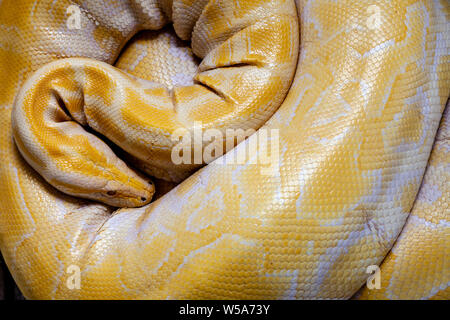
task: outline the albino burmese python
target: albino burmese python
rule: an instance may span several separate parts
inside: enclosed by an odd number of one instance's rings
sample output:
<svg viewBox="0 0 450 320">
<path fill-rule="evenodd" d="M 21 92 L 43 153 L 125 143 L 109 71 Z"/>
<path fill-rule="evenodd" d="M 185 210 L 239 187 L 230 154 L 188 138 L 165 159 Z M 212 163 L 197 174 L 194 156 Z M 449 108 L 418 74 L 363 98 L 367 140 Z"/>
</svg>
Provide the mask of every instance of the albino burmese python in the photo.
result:
<svg viewBox="0 0 450 320">
<path fill-rule="evenodd" d="M 445 108 L 450 89 L 450 6 L 447 0 L 350 1 L 338 0 L 122 0 L 4 0 L 0 2 L 0 130 L 0 249 L 19 287 L 27 298 L 245 298 L 264 299 L 339 298 L 450 298 L 449 249 L 449 120 Z M 247 155 L 245 164 L 221 162 L 222 156 L 195 172 L 203 163 L 176 165 L 171 157 L 174 143 L 170 136 L 180 127 L 191 131 L 200 120 L 202 129 L 254 129 L 259 131 L 224 157 Z M 278 129 L 279 149 L 247 148 L 264 130 Z M 370 265 L 381 265 L 381 288 L 369 290 L 365 285 Z M 81 284 L 78 289 L 67 286 L 70 266 L 80 267 Z M 278 164 L 274 166 L 250 161 L 267 151 Z M 72 29 L 67 22 L 77 8 L 81 25 Z M 226 137 L 216 143 L 229 152 L 235 145 Z M 190 41 L 192 51 L 165 26 L 172 23 L 177 37 Z M 157 200 L 149 176 L 156 177 Z M 139 30 L 156 30 L 132 38 Z M 111 147 L 123 157 L 121 161 Z"/>
</svg>

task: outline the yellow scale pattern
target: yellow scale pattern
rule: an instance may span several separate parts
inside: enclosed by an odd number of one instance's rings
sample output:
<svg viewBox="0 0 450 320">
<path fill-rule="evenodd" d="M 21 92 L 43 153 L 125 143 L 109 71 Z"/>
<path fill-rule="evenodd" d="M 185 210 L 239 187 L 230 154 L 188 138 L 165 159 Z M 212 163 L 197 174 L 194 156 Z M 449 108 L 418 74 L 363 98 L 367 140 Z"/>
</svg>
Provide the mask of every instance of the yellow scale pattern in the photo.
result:
<svg viewBox="0 0 450 320">
<path fill-rule="evenodd" d="M 162 1 L 65 1 L 0 1 L 0 77 L 5 80 L 0 92 L 0 162 L 0 249 L 18 285 L 27 298 L 55 299 L 72 298 L 262 298 L 269 299 L 334 298 L 394 299 L 403 298 L 449 299 L 448 246 L 448 116 L 441 117 L 450 92 L 450 6 L 446 0 L 368 1 L 296 0 L 299 28 L 293 20 L 276 31 L 290 37 L 288 48 L 268 57 L 287 60 L 287 66 L 279 65 L 271 71 L 294 70 L 288 63 L 299 58 L 292 84 L 287 73 L 284 82 L 272 77 L 273 112 L 266 113 L 264 129 L 280 129 L 279 164 L 270 175 L 261 173 L 261 165 L 208 164 L 156 201 L 140 208 L 115 208 L 63 194 L 48 184 L 31 166 L 53 163 L 55 157 L 43 157 L 65 140 L 55 140 L 56 134 L 42 135 L 40 145 L 35 142 L 50 115 L 63 120 L 66 115 L 54 111 L 46 113 L 29 103 L 28 114 L 12 127 L 11 114 L 26 104 L 28 94 L 44 107 L 49 104 L 48 88 L 59 88 L 65 104 L 74 106 L 72 117 L 80 123 L 91 116 L 81 113 L 80 91 L 64 95 L 64 88 L 85 83 L 86 97 L 96 96 L 99 113 L 119 99 L 115 88 L 128 81 L 124 87 L 141 87 L 128 101 L 130 118 L 136 110 L 136 99 L 158 99 L 158 92 L 146 82 L 133 77 L 159 82 L 180 93 L 169 98 L 191 100 L 191 76 L 213 88 L 225 81 L 219 71 L 209 75 L 193 72 L 197 62 L 175 42 L 167 29 L 158 35 L 141 34 L 122 51 L 128 40 L 141 29 L 159 30 L 172 20 L 177 36 L 187 41 L 192 33 L 192 52 L 200 58 L 200 67 L 221 69 L 230 62 L 240 69 L 272 64 L 263 58 L 272 48 L 260 47 L 262 55 L 248 57 L 241 46 L 232 55 L 231 35 L 242 34 L 241 42 L 255 34 L 270 34 L 270 23 L 282 23 L 271 15 L 281 8 L 294 8 L 292 1 L 184 0 Z M 176 120 L 185 125 L 194 119 L 213 123 L 245 125 L 260 110 L 258 102 L 245 121 L 218 113 L 212 116 L 202 110 L 177 114 Z M 131 119 L 105 118 L 96 121 L 126 145 Z M 67 6 L 76 3 L 82 10 L 82 29 L 67 30 Z M 366 267 L 381 265 L 381 290 L 362 288 L 367 278 Z M 77 265 L 81 270 L 81 289 L 71 291 L 66 285 L 68 266 Z M 170 58 L 157 63 L 163 52 L 171 50 L 187 59 L 179 64 Z M 123 164 L 118 171 L 142 184 L 142 177 Z M 108 155 L 103 146 L 93 142 L 89 157 Z M 255 86 L 252 94 L 265 92 L 256 75 L 249 84 Z M 380 24 L 371 20 L 370 7 L 379 9 Z M 35 133 L 22 140 L 21 132 L 35 124 Z M 246 152 L 244 143 L 234 149 L 239 154 Z M 88 177 L 98 179 L 97 173 L 80 171 Z M 240 32 L 248 25 L 256 26 L 250 33 Z M 132 77 L 107 65 L 114 63 Z M 138 193 L 145 189 L 138 185 L 131 191 Z M 71 57 L 88 57 L 84 59 L 58 60 Z M 209 59 L 211 51 L 220 59 Z"/>
</svg>

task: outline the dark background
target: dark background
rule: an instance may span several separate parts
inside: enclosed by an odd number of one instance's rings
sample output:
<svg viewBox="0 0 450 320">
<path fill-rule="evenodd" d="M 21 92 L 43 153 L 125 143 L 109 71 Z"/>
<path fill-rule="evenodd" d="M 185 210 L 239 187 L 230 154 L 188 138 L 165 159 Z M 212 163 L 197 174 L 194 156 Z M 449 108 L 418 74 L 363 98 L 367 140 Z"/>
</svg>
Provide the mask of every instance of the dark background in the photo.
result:
<svg viewBox="0 0 450 320">
<path fill-rule="evenodd" d="M 14 280 L 9 272 L 1 254 L 0 255 L 0 300 L 24 300 L 24 298 L 15 284 Z"/>
</svg>

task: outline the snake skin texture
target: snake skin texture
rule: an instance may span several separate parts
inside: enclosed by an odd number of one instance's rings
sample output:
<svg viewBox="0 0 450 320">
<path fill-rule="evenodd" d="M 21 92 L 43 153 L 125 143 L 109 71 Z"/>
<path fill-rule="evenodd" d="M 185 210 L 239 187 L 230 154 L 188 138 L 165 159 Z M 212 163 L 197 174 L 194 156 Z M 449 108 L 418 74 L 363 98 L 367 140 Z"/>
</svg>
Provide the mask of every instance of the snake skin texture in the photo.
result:
<svg viewBox="0 0 450 320">
<path fill-rule="evenodd" d="M 450 92 L 450 6 L 447 0 L 350 1 L 340 0 L 290 0 L 240 1 L 222 0 L 26 1 L 0 0 L 0 124 L 0 192 L 0 248 L 13 277 L 27 299 L 311 299 L 449 299 L 449 256 L 448 112 L 445 108 Z M 195 120 L 221 128 L 253 128 L 259 131 L 224 156 L 190 174 L 196 167 L 171 167 L 166 153 L 145 154 L 177 127 L 190 128 Z M 247 154 L 247 147 L 264 130 L 278 130 L 279 148 L 275 150 L 254 149 L 250 158 L 267 151 L 277 165 L 222 163 L 220 159 Z M 114 190 L 96 186 L 104 171 L 85 168 L 90 162 L 102 167 L 115 164 Z M 88 153 L 81 139 L 70 142 L 72 127 L 84 134 L 87 126 L 101 134 Z M 369 290 L 365 285 L 370 265 L 380 265 L 381 288 Z M 81 10 L 81 29 L 67 28 L 67 8 L 73 4 Z M 96 189 L 98 200 L 122 207 L 142 206 L 164 182 L 167 188 L 152 202 L 138 208 L 117 208 L 86 199 Z M 67 284 L 71 265 L 81 270 L 80 289 L 70 288 Z M 122 149 L 125 161 L 120 162 L 109 148 L 114 143 Z M 155 189 L 134 166 L 158 178 Z M 152 107 L 167 111 L 169 117 L 151 116 L 159 110 L 142 111 Z M 86 157 L 72 163 L 74 149 Z M 127 101 L 126 88 L 134 88 L 133 99 Z M 109 159 L 95 163 L 97 153 Z M 48 131 L 61 123 L 72 126 Z M 132 39 L 140 30 L 154 30 Z M 192 98 L 207 97 L 212 105 Z M 103 193 L 123 188 L 108 197 Z M 156 105 L 162 96 L 168 104 Z M 108 137 L 108 145 L 99 140 Z M 76 168 L 79 176 L 70 176 Z"/>
<path fill-rule="evenodd" d="M 381 265 L 381 284 L 379 290 L 368 290 L 366 286 L 362 291 L 355 296 L 361 299 L 439 299 L 446 300 L 450 299 L 450 289 L 448 285 L 450 281 L 450 263 L 448 258 L 450 254 L 449 237 L 449 205 L 448 200 L 450 196 L 449 179 L 450 172 L 449 167 L 449 149 L 450 126 L 449 109 L 448 104 L 445 110 L 419 194 L 415 201 L 414 206 L 402 231 L 394 246 Z"/>
</svg>

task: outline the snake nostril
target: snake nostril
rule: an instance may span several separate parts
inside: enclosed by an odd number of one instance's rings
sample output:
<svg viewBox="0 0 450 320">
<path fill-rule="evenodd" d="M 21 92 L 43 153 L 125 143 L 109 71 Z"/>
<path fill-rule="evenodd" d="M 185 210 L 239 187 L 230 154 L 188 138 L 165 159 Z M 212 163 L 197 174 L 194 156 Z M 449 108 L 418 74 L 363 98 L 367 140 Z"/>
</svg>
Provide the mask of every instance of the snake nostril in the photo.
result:
<svg viewBox="0 0 450 320">
<path fill-rule="evenodd" d="M 141 197 L 141 201 L 145 202 L 147 199 L 146 197 Z"/>
<path fill-rule="evenodd" d="M 116 193 L 116 191 L 107 191 L 107 195 L 112 196 L 114 196 Z"/>
</svg>

